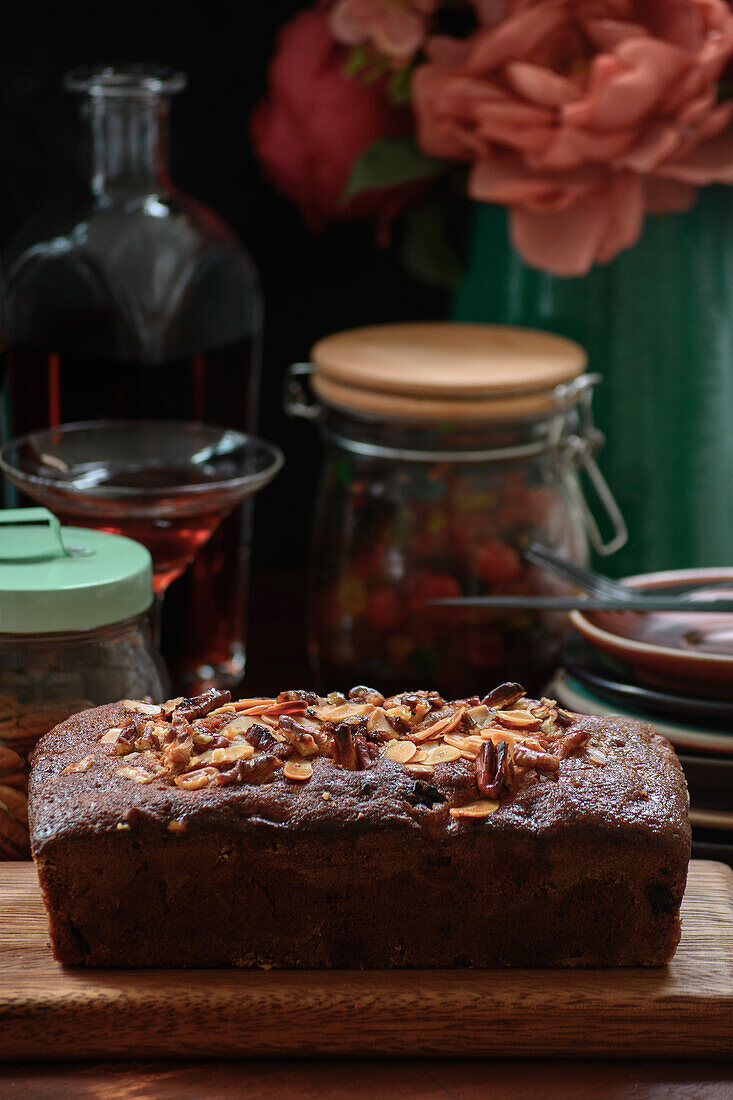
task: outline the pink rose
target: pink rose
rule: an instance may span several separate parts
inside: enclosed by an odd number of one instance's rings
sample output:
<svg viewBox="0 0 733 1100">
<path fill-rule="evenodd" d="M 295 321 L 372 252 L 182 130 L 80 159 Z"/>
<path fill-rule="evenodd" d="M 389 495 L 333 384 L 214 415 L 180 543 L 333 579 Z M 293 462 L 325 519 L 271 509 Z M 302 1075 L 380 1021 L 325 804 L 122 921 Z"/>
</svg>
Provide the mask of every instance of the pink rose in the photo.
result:
<svg viewBox="0 0 733 1100">
<path fill-rule="evenodd" d="M 685 210 L 694 202 L 697 186 L 714 182 L 733 183 L 733 103 L 717 102 L 717 83 L 733 51 L 733 14 L 725 0 L 514 0 L 506 18 L 497 26 L 479 29 L 468 41 L 437 37 L 428 46 L 428 61 L 417 69 L 412 81 L 419 142 L 427 153 L 470 163 L 469 192 L 477 200 L 504 204 L 509 208 L 513 242 L 530 265 L 568 276 L 584 274 L 595 262 L 606 262 L 639 239 L 645 211 Z"/>
<path fill-rule="evenodd" d="M 405 202 L 402 189 L 365 191 L 345 205 L 342 198 L 355 160 L 379 137 L 408 133 L 412 125 L 409 111 L 390 104 L 381 80 L 368 85 L 344 75 L 345 51 L 334 42 L 325 12 L 311 8 L 296 16 L 281 29 L 276 53 L 269 69 L 270 94 L 256 108 L 252 121 L 252 142 L 268 176 L 281 192 L 299 205 L 309 225 L 316 230 L 331 221 L 380 213 L 385 221 Z"/>
<path fill-rule="evenodd" d="M 330 14 L 330 24 L 333 35 L 341 44 L 352 46 L 371 43 L 377 52 L 397 63 L 407 63 L 423 43 L 427 34 L 428 18 L 436 8 L 438 0 L 338 0 Z"/>
</svg>

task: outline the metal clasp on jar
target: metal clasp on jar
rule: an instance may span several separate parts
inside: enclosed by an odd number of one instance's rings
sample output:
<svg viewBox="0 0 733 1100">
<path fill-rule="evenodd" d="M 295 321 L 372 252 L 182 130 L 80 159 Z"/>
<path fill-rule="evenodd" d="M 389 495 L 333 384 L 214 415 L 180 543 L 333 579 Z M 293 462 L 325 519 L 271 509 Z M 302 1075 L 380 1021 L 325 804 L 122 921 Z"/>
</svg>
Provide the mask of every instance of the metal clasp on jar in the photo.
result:
<svg viewBox="0 0 733 1100">
<path fill-rule="evenodd" d="M 283 405 L 287 414 L 291 416 L 309 420 L 315 420 L 321 415 L 321 407 L 311 393 L 310 386 L 306 386 L 305 380 L 310 378 L 316 369 L 314 364 L 304 362 L 290 365 L 286 372 L 283 390 Z"/>
<path fill-rule="evenodd" d="M 551 445 L 556 448 L 560 473 L 567 492 L 581 516 L 593 549 L 601 556 L 609 556 L 624 546 L 628 539 L 628 530 L 624 517 L 609 485 L 595 459 L 605 442 L 605 435 L 595 426 L 592 409 L 593 388 L 602 378 L 596 374 L 587 374 L 566 385 L 557 387 L 554 392 L 558 415 L 553 426 Z M 609 539 L 605 540 L 583 492 L 576 474 L 581 470 L 585 472 L 610 523 L 613 533 Z M 578 421 L 577 431 L 567 435 L 567 417 L 571 410 L 575 410 Z"/>
</svg>

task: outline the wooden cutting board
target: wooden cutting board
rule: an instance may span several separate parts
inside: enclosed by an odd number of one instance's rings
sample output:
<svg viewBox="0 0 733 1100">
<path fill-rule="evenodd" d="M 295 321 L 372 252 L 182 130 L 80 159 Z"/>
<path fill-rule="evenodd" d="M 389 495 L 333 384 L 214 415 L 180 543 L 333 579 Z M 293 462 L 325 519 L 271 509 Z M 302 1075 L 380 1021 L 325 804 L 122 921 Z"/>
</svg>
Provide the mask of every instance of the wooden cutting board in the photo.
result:
<svg viewBox="0 0 733 1100">
<path fill-rule="evenodd" d="M 46 920 L 33 864 L 0 864 L 0 1058 L 16 1059 L 350 1055 L 645 1057 L 733 1057 L 733 872 L 722 863 L 692 862 L 683 909 L 683 938 L 671 965 L 653 970 L 536 971 L 143 971 L 65 970 L 54 962 L 48 944 Z"/>
</svg>

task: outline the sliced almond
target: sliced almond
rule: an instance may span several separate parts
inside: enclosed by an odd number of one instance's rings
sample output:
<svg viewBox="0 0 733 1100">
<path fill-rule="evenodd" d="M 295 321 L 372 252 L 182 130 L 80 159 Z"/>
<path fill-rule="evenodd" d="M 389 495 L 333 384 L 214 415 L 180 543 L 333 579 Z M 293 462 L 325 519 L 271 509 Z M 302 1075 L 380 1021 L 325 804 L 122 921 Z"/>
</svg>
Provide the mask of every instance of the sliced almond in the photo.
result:
<svg viewBox="0 0 733 1100">
<path fill-rule="evenodd" d="M 341 722 L 348 718 L 355 717 L 364 717 L 370 714 L 373 709 L 373 704 L 366 704 L 346 703 L 339 705 L 328 705 L 317 708 L 314 713 L 317 718 L 323 720 L 333 722 Z"/>
<path fill-rule="evenodd" d="M 440 764 L 453 762 L 461 757 L 461 751 L 453 746 L 445 744 L 437 744 L 424 747 L 419 750 L 414 758 L 414 763 L 420 763 L 432 766 Z"/>
<path fill-rule="evenodd" d="M 481 735 L 482 740 L 490 740 L 496 745 L 503 741 L 507 743 L 512 749 L 515 744 L 522 744 L 527 740 L 531 739 L 532 731 L 522 732 L 500 727 L 495 727 L 488 730 L 482 730 Z"/>
<path fill-rule="evenodd" d="M 476 726 L 480 727 L 489 722 L 493 715 L 493 710 L 483 704 L 469 708 L 466 712 L 468 716 Z"/>
<path fill-rule="evenodd" d="M 414 758 L 417 752 L 416 744 L 409 740 L 391 740 L 387 746 L 384 755 L 389 759 L 399 763 L 406 764 Z"/>
<path fill-rule="evenodd" d="M 600 765 L 603 765 L 607 763 L 607 757 L 602 751 L 592 746 L 586 747 L 586 756 L 593 762 Z"/>
<path fill-rule="evenodd" d="M 302 715 L 308 707 L 308 703 L 304 700 L 285 700 L 281 702 L 272 704 L 267 710 L 267 713 L 272 716 L 281 715 Z"/>
<path fill-rule="evenodd" d="M 451 745 L 457 748 L 461 751 L 466 751 L 470 749 L 477 751 L 482 747 L 484 734 L 470 734 L 465 736 L 453 733 L 444 736 L 443 740 L 446 744 Z"/>
<path fill-rule="evenodd" d="M 230 702 L 221 706 L 210 712 L 206 717 L 216 716 L 228 712 L 236 711 L 236 705 Z"/>
<path fill-rule="evenodd" d="M 141 768 L 133 766 L 124 766 L 116 771 L 116 776 L 131 780 L 139 784 L 147 784 L 151 782 L 156 778 L 155 774 L 148 772 Z"/>
<path fill-rule="evenodd" d="M 540 700 L 539 705 L 528 708 L 532 714 L 543 721 L 555 715 L 557 705 L 555 700 L 551 700 L 544 697 Z"/>
<path fill-rule="evenodd" d="M 396 720 L 400 720 L 408 724 L 410 723 L 413 718 L 412 712 L 408 707 L 399 705 L 388 708 L 385 708 L 384 712 L 387 717 Z"/>
<path fill-rule="evenodd" d="M 214 736 L 212 734 L 202 733 L 196 733 L 193 737 L 193 744 L 198 748 L 202 747 L 204 748 L 214 740 Z"/>
<path fill-rule="evenodd" d="M 245 742 L 241 743 L 233 744 L 226 748 L 215 749 L 211 754 L 211 759 L 213 764 L 248 759 L 253 756 L 255 751 L 253 746 Z"/>
<path fill-rule="evenodd" d="M 287 779 L 303 782 L 311 778 L 313 774 L 313 769 L 311 764 L 305 761 L 301 761 L 287 760 L 283 767 L 283 776 Z"/>
<path fill-rule="evenodd" d="M 84 773 L 91 767 L 94 761 L 93 755 L 89 754 L 78 761 L 69 765 L 62 770 L 61 775 L 65 776 L 74 773 Z"/>
<path fill-rule="evenodd" d="M 418 778 L 429 776 L 433 774 L 432 767 L 426 765 L 409 763 L 405 765 L 407 771 L 412 775 Z"/>
<path fill-rule="evenodd" d="M 451 807 L 449 813 L 455 818 L 484 818 L 489 816 L 499 808 L 499 802 L 491 800 L 478 800 L 458 807 Z"/>
<path fill-rule="evenodd" d="M 225 748 L 221 748 L 204 752 L 196 756 L 192 759 L 191 763 L 210 765 L 236 761 L 242 759 L 250 759 L 255 753 L 254 747 L 245 742 L 244 743 L 236 742 Z"/>
<path fill-rule="evenodd" d="M 208 785 L 211 781 L 213 776 L 217 774 L 216 769 L 209 767 L 195 771 L 180 775 L 175 778 L 175 784 L 179 787 L 186 790 L 198 790 Z"/>
<path fill-rule="evenodd" d="M 380 707 L 375 707 L 370 714 L 367 721 L 367 730 L 377 730 L 388 733 L 393 733 L 393 728 L 387 720 L 384 710 Z"/>
<path fill-rule="evenodd" d="M 438 739 L 453 731 L 461 722 L 466 712 L 466 708 L 462 706 L 452 715 L 450 715 L 429 726 L 417 733 L 411 732 L 410 736 L 414 740 L 419 742 Z"/>
<path fill-rule="evenodd" d="M 128 710 L 132 710 L 148 716 L 159 716 L 163 713 L 160 705 L 146 703 L 141 701 L 131 700 L 123 700 L 122 705 Z"/>
<path fill-rule="evenodd" d="M 527 711 L 521 710 L 496 711 L 496 719 L 500 724 L 513 728 L 531 730 L 539 730 L 541 726 L 541 720 L 535 717 Z"/>
<path fill-rule="evenodd" d="M 272 717 L 284 714 L 302 714 L 308 705 L 303 701 L 285 701 L 278 704 L 274 699 L 268 700 L 258 700 L 244 700 L 234 704 L 233 709 L 243 715 L 260 717 L 266 714 Z"/>
<path fill-rule="evenodd" d="M 114 743 L 122 732 L 122 728 L 112 727 L 100 739 L 100 743 L 109 744 Z"/>
<path fill-rule="evenodd" d="M 225 736 L 231 738 L 237 735 L 241 735 L 248 731 L 254 725 L 261 724 L 261 720 L 254 716 L 238 715 L 235 719 L 227 724 L 220 732 Z"/>
</svg>

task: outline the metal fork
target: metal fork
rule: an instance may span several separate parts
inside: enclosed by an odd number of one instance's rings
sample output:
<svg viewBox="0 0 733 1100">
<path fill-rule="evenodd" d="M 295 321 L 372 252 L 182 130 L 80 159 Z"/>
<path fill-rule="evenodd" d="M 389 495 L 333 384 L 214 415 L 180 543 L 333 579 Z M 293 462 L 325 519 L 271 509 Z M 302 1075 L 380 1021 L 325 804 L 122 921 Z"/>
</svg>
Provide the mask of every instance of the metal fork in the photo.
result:
<svg viewBox="0 0 733 1100">
<path fill-rule="evenodd" d="M 522 552 L 522 558 L 548 572 L 577 586 L 590 595 L 602 600 L 612 600 L 620 602 L 638 600 L 641 594 L 650 594 L 648 589 L 632 588 L 604 576 L 588 568 L 580 566 L 561 557 L 540 543 L 530 542 Z M 653 589 L 652 594 L 658 594 L 659 598 L 686 598 L 703 588 L 725 587 L 733 590 L 733 578 L 726 581 L 704 581 L 690 582 L 674 585 L 665 585 L 658 593 Z"/>
<path fill-rule="evenodd" d="M 633 594 L 627 587 L 594 571 L 564 559 L 540 543 L 530 542 L 522 552 L 524 560 L 541 568 L 545 571 L 573 584 L 589 594 L 598 598 L 622 601 L 629 599 Z"/>
</svg>

